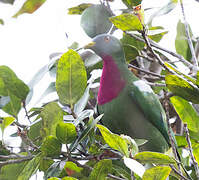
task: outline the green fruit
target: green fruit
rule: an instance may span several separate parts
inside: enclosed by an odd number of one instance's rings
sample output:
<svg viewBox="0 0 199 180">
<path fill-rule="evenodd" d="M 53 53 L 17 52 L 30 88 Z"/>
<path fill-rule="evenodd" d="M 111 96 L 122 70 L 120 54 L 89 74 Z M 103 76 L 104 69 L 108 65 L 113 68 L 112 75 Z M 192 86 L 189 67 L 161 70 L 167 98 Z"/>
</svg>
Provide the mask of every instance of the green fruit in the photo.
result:
<svg viewBox="0 0 199 180">
<path fill-rule="evenodd" d="M 112 26 L 112 23 L 108 20 L 110 19 L 108 18 L 112 16 L 110 11 L 103 5 L 93 5 L 84 10 L 81 17 L 81 26 L 84 30 L 88 36 L 92 38 L 99 34 L 108 33 Z"/>
</svg>

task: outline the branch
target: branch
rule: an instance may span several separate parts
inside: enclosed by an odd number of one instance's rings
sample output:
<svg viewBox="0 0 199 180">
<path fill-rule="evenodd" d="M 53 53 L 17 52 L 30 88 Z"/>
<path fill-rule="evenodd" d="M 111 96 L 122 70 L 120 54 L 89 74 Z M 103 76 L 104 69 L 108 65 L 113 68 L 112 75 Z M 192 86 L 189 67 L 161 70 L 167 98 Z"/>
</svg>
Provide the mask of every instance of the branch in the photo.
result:
<svg viewBox="0 0 199 180">
<path fill-rule="evenodd" d="M 190 153 L 191 158 L 193 162 L 194 167 L 196 174 L 198 180 L 199 178 L 199 168 L 196 160 L 195 159 L 194 154 L 193 156 L 193 151 L 190 139 L 189 131 L 187 127 L 187 125 L 185 122 L 184 126 L 184 130 L 186 135 L 186 139 L 188 144 L 188 148 Z"/>
<path fill-rule="evenodd" d="M 185 13 L 184 9 L 183 0 L 180 0 L 181 9 L 183 17 L 185 29 L 188 42 L 190 50 L 191 51 L 193 64 L 197 67 L 198 67 L 198 63 L 195 52 L 192 41 L 190 35 L 189 27 L 187 22 L 186 20 Z"/>
<path fill-rule="evenodd" d="M 156 73 L 145 70 L 141 68 L 135 66 L 131 64 L 128 64 L 128 66 L 140 71 L 140 72 L 144 72 L 144 73 L 152 75 L 160 78 L 163 79 L 165 78 L 165 76 L 160 75 Z"/>
<path fill-rule="evenodd" d="M 182 179 L 187 180 L 191 180 L 182 175 L 182 173 L 175 169 L 176 168 L 172 165 L 170 165 L 170 166 L 175 173 L 179 175 Z"/>
<path fill-rule="evenodd" d="M 192 68 L 192 69 L 196 67 L 195 66 L 191 64 L 191 63 L 184 59 L 184 57 L 176 53 L 166 49 L 160 46 L 153 41 L 151 40 L 149 40 L 150 43 L 152 47 L 154 47 L 167 53 L 173 56 L 174 57 L 178 58 L 180 61 L 187 65 L 187 67 Z M 125 33 L 134 38 L 137 40 L 142 41 L 140 42 L 145 42 L 145 40 L 141 38 L 134 34 L 129 33 L 124 31 Z"/>
<path fill-rule="evenodd" d="M 19 163 L 33 159 L 34 156 L 27 156 L 27 157 L 20 159 L 11 160 L 0 162 L 0 167 L 1 167 L 5 165 Z"/>
<path fill-rule="evenodd" d="M 167 96 L 165 91 L 164 90 L 165 95 L 164 104 L 165 105 L 166 117 L 168 129 L 168 133 L 171 144 L 173 155 L 174 153 L 174 156 L 177 161 L 178 168 L 180 172 L 179 172 L 182 176 L 182 174 L 180 166 L 179 159 L 177 154 L 177 150 L 174 139 L 172 135 L 171 128 L 171 126 L 169 122 L 170 115 L 169 114 L 169 104 L 168 102 L 169 100 Z"/>
<path fill-rule="evenodd" d="M 68 157 L 68 160 L 71 161 L 77 165 L 77 166 L 88 169 L 90 171 L 94 170 L 93 169 L 93 168 L 85 164 L 83 165 L 81 164 L 76 160 L 70 157 Z M 125 180 L 125 179 L 115 176 L 111 174 L 108 174 L 107 177 L 117 180 Z"/>
</svg>

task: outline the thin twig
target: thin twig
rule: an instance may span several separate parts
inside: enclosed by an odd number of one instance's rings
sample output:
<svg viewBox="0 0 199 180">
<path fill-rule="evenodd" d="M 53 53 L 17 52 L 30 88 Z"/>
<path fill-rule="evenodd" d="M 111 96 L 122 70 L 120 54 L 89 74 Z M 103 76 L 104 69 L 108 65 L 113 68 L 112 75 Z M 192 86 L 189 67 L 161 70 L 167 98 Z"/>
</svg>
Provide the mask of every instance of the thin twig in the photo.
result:
<svg viewBox="0 0 199 180">
<path fill-rule="evenodd" d="M 174 57 L 178 58 L 180 61 L 187 65 L 187 67 L 192 68 L 192 69 L 196 67 L 195 66 L 186 60 L 185 61 L 184 57 L 176 53 L 162 47 L 154 42 L 155 41 L 149 40 L 152 47 L 154 47 L 167 53 L 173 56 Z M 140 42 L 145 42 L 145 40 L 140 37 L 137 36 L 137 35 L 126 32 L 125 33 L 134 38 L 137 40 L 142 41 Z"/>
<path fill-rule="evenodd" d="M 170 165 L 170 166 L 175 173 L 179 175 L 182 179 L 187 180 L 191 180 L 182 175 L 182 173 L 181 173 L 172 165 Z"/>
<path fill-rule="evenodd" d="M 128 66 L 140 71 L 145 73 L 148 74 L 158 77 L 162 79 L 166 78 L 165 77 L 165 76 L 157 74 L 158 73 L 151 72 L 143 69 L 135 66 L 131 64 L 128 64 Z"/>
<path fill-rule="evenodd" d="M 188 144 L 188 148 L 190 153 L 191 158 L 193 162 L 194 167 L 196 174 L 198 180 L 199 180 L 199 169 L 197 161 L 196 162 L 195 158 L 193 154 L 193 151 L 190 138 L 189 131 L 187 127 L 187 125 L 185 122 L 184 126 L 184 130 L 186 135 L 186 139 Z"/>
<path fill-rule="evenodd" d="M 88 169 L 90 171 L 94 170 L 93 169 L 93 168 L 85 164 L 84 165 L 80 163 L 76 160 L 72 158 L 67 159 L 70 161 L 71 161 L 77 165 L 77 166 Z M 108 174 L 107 177 L 117 180 L 125 180 L 125 179 L 115 176 L 111 174 Z"/>
<path fill-rule="evenodd" d="M 24 100 L 23 102 L 22 102 L 25 113 L 26 116 L 30 124 L 31 124 L 30 118 L 29 117 L 28 112 L 26 108 L 26 104 Z"/>
<path fill-rule="evenodd" d="M 183 17 L 185 29 L 186 34 L 188 42 L 188 43 L 192 56 L 193 65 L 197 66 L 198 68 L 198 63 L 195 52 L 192 41 L 190 35 L 190 33 L 188 23 L 187 23 L 184 9 L 183 0 L 180 0 L 181 9 Z"/>
<path fill-rule="evenodd" d="M 160 83 L 158 83 L 146 82 L 148 85 L 156 87 L 166 87 L 166 84 Z"/>
<path fill-rule="evenodd" d="M 5 165 L 19 163 L 33 159 L 34 156 L 28 156 L 22 159 L 11 160 L 5 161 L 0 162 L 0 167 L 4 166 Z"/>
<path fill-rule="evenodd" d="M 180 166 L 179 159 L 177 153 L 177 151 L 174 139 L 173 138 L 171 130 L 171 126 L 169 122 L 170 117 L 169 112 L 169 104 L 168 102 L 169 100 L 167 96 L 165 91 L 164 90 L 165 95 L 164 104 L 166 113 L 166 117 L 168 129 L 168 133 L 172 149 L 172 151 L 176 160 L 177 160 L 178 170 L 179 168 L 179 172 L 182 176 L 182 174 Z"/>
</svg>

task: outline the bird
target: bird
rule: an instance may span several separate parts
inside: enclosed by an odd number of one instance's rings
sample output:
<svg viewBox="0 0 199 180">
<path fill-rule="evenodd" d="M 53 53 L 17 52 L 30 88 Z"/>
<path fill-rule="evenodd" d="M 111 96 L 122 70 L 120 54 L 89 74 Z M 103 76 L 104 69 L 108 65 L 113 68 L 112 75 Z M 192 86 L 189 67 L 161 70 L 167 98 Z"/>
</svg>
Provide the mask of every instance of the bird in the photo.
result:
<svg viewBox="0 0 199 180">
<path fill-rule="evenodd" d="M 100 34 L 95 37 L 92 42 L 86 46 L 86 49 L 90 49 L 103 59 L 103 64 L 102 75 L 100 79 L 100 85 L 97 98 L 98 108 L 99 113 L 103 114 L 102 123 L 114 133 L 127 135 L 134 139 L 144 139 L 148 141 L 139 147 L 140 151 L 166 152 L 170 146 L 168 131 L 168 127 L 166 121 L 166 114 L 157 96 L 149 85 L 144 81 L 135 76 L 128 68 L 125 57 L 124 51 L 120 40 L 112 35 L 106 34 Z"/>
</svg>

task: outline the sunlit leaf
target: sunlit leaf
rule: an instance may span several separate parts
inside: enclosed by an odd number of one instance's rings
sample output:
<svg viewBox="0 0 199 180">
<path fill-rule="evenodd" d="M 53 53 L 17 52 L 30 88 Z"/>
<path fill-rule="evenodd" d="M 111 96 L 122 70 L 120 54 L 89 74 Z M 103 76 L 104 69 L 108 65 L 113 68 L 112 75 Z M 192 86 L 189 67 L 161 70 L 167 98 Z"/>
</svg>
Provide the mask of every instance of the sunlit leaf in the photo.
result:
<svg viewBox="0 0 199 180">
<path fill-rule="evenodd" d="M 139 19 L 136 15 L 128 13 L 125 13 L 118 16 L 112 17 L 110 19 L 113 24 L 118 28 L 124 31 L 139 31 L 143 30 L 143 27 Z"/>
<path fill-rule="evenodd" d="M 38 169 L 40 161 L 41 161 L 42 155 L 41 153 L 37 154 L 32 160 L 28 161 L 28 162 L 24 168 L 20 173 L 17 179 L 18 180 L 22 180 L 29 179 Z"/>
<path fill-rule="evenodd" d="M 174 94 L 183 98 L 196 104 L 198 104 L 199 102 L 199 89 L 191 82 L 189 82 L 176 75 L 166 75 L 165 79 L 166 83 L 167 86 L 169 90 L 173 92 Z"/>
<path fill-rule="evenodd" d="M 107 129 L 107 128 L 103 126 L 98 124 L 97 126 L 99 129 L 106 143 L 112 148 L 119 151 L 124 154 L 124 155 L 128 157 L 129 153 L 128 151 L 128 147 L 127 143 L 125 139 L 118 135 L 113 133 Z"/>
<path fill-rule="evenodd" d="M 144 163 L 148 163 L 163 164 L 174 164 L 175 162 L 175 160 L 167 155 L 161 153 L 153 152 L 139 152 L 141 153 L 137 153 L 134 157 L 134 159 L 140 162 Z"/>
<path fill-rule="evenodd" d="M 87 77 L 85 67 L 83 62 L 81 58 L 78 53 L 70 49 L 67 53 L 63 54 L 58 63 L 57 72 L 56 83 L 56 87 L 59 98 L 60 98 L 60 102 L 64 104 L 69 104 L 72 106 L 80 99 L 83 94 L 86 87 L 87 81 Z"/>
<path fill-rule="evenodd" d="M 68 14 L 72 15 L 75 14 L 80 14 L 78 15 L 82 14 L 82 13 L 84 10 L 92 5 L 91 3 L 83 3 L 77 6 L 73 7 L 72 7 L 68 9 Z"/>
<path fill-rule="evenodd" d="M 124 157 L 124 163 L 128 168 L 139 176 L 142 177 L 145 171 L 145 168 L 142 164 L 135 160 L 130 158 Z"/>
<path fill-rule="evenodd" d="M 195 109 L 193 107 L 189 102 L 182 98 L 177 96 L 174 96 L 170 98 L 171 102 L 173 105 L 181 120 L 185 123 L 187 123 L 188 128 L 193 131 L 196 132 L 198 132 L 199 130 L 199 116 Z"/>
<path fill-rule="evenodd" d="M 0 124 L 1 130 L 3 134 L 4 132 L 4 130 L 10 125 L 14 122 L 15 118 L 11 117 L 4 117 L 2 121 L 2 124 Z"/>
<path fill-rule="evenodd" d="M 84 169 L 81 167 L 79 167 L 74 163 L 70 161 L 67 161 L 65 165 L 64 164 L 64 169 L 69 176 L 72 176 L 74 174 L 79 173 Z"/>
<path fill-rule="evenodd" d="M 57 103 L 53 102 L 47 104 L 42 110 L 40 114 L 40 115 L 42 119 L 42 137 L 44 138 L 45 136 L 52 135 L 56 136 L 56 127 L 58 123 L 63 122 L 63 112 L 62 110 Z"/>
<path fill-rule="evenodd" d="M 44 140 L 41 146 L 41 148 L 40 148 L 43 153 L 47 156 L 55 156 L 59 155 L 61 151 L 61 147 L 62 145 L 58 139 L 56 137 L 52 136 L 47 136 Z"/>
<path fill-rule="evenodd" d="M 64 144 L 68 144 L 73 142 L 77 136 L 76 128 L 74 124 L 70 123 L 67 123 L 61 122 L 57 124 L 56 131 L 56 135 L 59 140 Z"/>
<path fill-rule="evenodd" d="M 188 42 L 186 32 L 184 23 L 183 23 L 179 20 L 178 24 L 177 25 L 177 33 L 175 41 L 175 44 L 176 52 L 181 55 L 187 60 L 190 61 L 192 57 Z M 190 27 L 189 25 L 189 30 L 191 38 L 193 35 Z"/>
<path fill-rule="evenodd" d="M 171 171 L 171 168 L 168 166 L 157 166 L 146 170 L 142 178 L 142 180 L 166 180 L 169 175 Z"/>
<path fill-rule="evenodd" d="M 168 31 L 166 31 L 152 35 L 148 35 L 149 38 L 156 42 L 158 42 L 162 39 L 164 35 L 168 33 Z"/>
<path fill-rule="evenodd" d="M 111 170 L 112 168 L 112 161 L 108 159 L 105 159 L 100 161 L 96 164 L 95 165 L 89 177 L 90 180 L 99 180 L 106 179 L 106 177 Z"/>
<path fill-rule="evenodd" d="M 15 18 L 24 13 L 30 13 L 30 14 L 36 11 L 46 0 L 27 0 L 23 5 L 19 11 L 13 16 Z"/>
<path fill-rule="evenodd" d="M 16 76 L 16 75 L 9 67 L 5 66 L 0 66 L 0 95 L 6 96 L 10 96 L 10 94 L 12 94 L 18 98 L 22 100 L 26 100 L 25 99 L 29 91 L 29 89 L 27 85 L 21 80 Z"/>
<path fill-rule="evenodd" d="M 24 168 L 27 163 L 28 162 L 20 162 L 22 163 L 18 163 L 6 165 L 2 167 L 1 166 L 0 173 L 0 179 L 3 180 L 12 180 L 17 179 L 17 178 L 20 174 Z"/>
<path fill-rule="evenodd" d="M 122 0 L 122 1 L 127 7 L 132 8 L 133 6 L 137 6 L 137 5 L 141 4 L 142 0 Z"/>
</svg>

